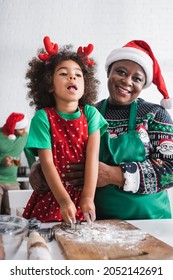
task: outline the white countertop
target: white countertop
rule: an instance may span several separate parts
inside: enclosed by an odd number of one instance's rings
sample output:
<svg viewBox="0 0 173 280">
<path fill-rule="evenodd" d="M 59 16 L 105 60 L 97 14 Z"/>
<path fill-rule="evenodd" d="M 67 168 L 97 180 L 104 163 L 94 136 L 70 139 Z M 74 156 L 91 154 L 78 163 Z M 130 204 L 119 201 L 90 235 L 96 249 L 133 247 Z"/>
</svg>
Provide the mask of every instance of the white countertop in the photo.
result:
<svg viewBox="0 0 173 280">
<path fill-rule="evenodd" d="M 135 220 L 127 221 L 140 229 L 148 233 L 158 239 L 164 242 L 173 247 L 173 219 L 166 219 L 154 220 L 150 219 L 152 220 Z"/>
<path fill-rule="evenodd" d="M 164 242 L 173 247 L 173 219 L 164 219 L 160 220 L 134 220 L 126 221 L 137 227 L 143 231 L 148 233 L 158 239 Z M 53 260 L 62 260 L 64 259 L 61 248 L 55 240 L 51 240 L 53 241 L 47 243 L 49 249 Z M 26 260 L 27 258 L 27 238 L 26 237 L 14 258 L 16 260 Z M 49 224 L 43 224 L 43 227 L 49 227 L 54 225 L 56 223 L 53 223 Z"/>
</svg>

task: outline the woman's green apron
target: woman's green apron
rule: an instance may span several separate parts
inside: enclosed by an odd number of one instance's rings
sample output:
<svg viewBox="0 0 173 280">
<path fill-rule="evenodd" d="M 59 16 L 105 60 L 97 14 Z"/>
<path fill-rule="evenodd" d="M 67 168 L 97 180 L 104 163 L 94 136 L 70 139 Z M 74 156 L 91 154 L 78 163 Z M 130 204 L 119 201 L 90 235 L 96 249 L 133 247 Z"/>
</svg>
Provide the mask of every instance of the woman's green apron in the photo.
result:
<svg viewBox="0 0 173 280">
<path fill-rule="evenodd" d="M 113 185 L 108 185 L 108 186 L 97 188 L 95 198 L 96 209 L 97 215 L 97 219 L 156 219 L 171 218 L 171 214 L 170 205 L 168 197 L 167 191 L 162 192 L 154 194 L 140 194 L 122 191 L 117 186 Z M 101 137 L 100 152 L 100 161 L 101 161 L 110 165 L 118 165 L 123 162 L 141 162 L 146 159 L 144 146 L 136 130 L 137 101 L 134 101 L 131 105 L 129 122 L 128 133 L 121 135 L 116 138 L 111 138 L 109 133 L 107 132 Z M 100 112 L 104 116 L 106 110 L 107 104 L 107 100 L 105 100 L 103 104 L 102 108 Z"/>
</svg>

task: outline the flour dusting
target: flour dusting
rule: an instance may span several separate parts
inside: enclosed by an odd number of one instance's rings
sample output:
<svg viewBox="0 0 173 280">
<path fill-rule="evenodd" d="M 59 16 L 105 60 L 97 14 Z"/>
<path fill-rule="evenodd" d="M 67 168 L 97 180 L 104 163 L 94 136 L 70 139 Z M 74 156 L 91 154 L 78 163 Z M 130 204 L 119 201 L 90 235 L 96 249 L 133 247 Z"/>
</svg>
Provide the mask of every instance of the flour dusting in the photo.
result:
<svg viewBox="0 0 173 280">
<path fill-rule="evenodd" d="M 57 235 L 64 235 L 66 238 L 71 239 L 75 242 L 83 243 L 87 243 L 112 244 L 116 244 L 120 246 L 128 245 L 133 247 L 137 243 L 146 239 L 147 233 L 140 231 L 142 230 L 136 229 L 128 229 L 125 227 L 123 228 L 122 226 L 105 223 L 104 224 L 100 224 L 96 222 L 95 222 L 91 224 L 83 223 L 80 225 L 78 225 L 76 230 L 73 230 L 69 228 L 58 229 Z"/>
</svg>

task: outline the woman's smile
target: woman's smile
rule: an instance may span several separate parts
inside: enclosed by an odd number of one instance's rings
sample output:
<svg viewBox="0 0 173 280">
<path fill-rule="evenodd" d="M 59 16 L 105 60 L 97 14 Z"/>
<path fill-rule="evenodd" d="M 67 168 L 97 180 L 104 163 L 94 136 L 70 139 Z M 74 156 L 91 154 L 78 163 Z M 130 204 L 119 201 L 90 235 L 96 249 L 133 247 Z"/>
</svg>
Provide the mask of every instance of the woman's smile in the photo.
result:
<svg viewBox="0 0 173 280">
<path fill-rule="evenodd" d="M 122 96 L 125 97 L 130 95 L 131 93 L 132 92 L 128 90 L 119 86 L 115 86 L 117 90 L 117 93 Z"/>
</svg>

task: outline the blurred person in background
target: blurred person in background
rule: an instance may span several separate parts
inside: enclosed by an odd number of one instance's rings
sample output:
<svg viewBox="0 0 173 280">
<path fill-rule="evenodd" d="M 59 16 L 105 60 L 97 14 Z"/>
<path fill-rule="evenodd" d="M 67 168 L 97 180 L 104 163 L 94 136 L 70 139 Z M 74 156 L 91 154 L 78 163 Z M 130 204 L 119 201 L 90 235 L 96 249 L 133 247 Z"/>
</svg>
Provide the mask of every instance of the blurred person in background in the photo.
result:
<svg viewBox="0 0 173 280">
<path fill-rule="evenodd" d="M 8 190 L 19 190 L 20 186 L 17 180 L 17 176 L 18 168 L 20 164 L 20 160 L 22 152 L 24 151 L 26 157 L 30 168 L 35 159 L 25 148 L 26 143 L 28 135 L 26 130 L 28 125 L 28 120 L 24 114 L 20 113 L 12 112 L 8 117 L 5 124 L 0 128 L 0 214 L 10 214 L 9 200 L 8 195 Z"/>
</svg>

